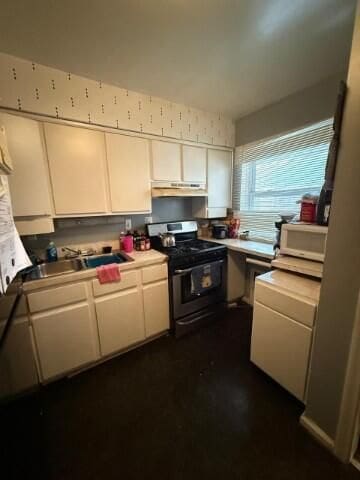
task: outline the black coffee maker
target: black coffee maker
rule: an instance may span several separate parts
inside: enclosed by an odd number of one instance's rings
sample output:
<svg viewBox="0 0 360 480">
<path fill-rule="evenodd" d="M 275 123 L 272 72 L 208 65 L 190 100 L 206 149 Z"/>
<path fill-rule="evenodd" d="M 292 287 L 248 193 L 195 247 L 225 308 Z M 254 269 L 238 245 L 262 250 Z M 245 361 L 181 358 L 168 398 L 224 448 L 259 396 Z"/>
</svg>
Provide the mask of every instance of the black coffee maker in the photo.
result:
<svg viewBox="0 0 360 480">
<path fill-rule="evenodd" d="M 273 222 L 275 223 L 276 231 L 273 246 L 273 248 L 275 252 L 280 249 L 281 230 L 283 225 L 288 223 L 293 219 L 295 215 L 293 214 L 289 214 L 291 215 L 279 215 L 281 219 L 281 220 Z"/>
</svg>

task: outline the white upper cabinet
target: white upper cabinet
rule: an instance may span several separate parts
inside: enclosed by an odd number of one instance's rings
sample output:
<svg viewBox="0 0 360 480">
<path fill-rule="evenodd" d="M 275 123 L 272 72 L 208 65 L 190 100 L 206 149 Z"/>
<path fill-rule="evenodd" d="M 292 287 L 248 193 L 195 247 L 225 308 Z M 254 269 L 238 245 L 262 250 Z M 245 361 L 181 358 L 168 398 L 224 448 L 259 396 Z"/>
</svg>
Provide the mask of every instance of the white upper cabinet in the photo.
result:
<svg viewBox="0 0 360 480">
<path fill-rule="evenodd" d="M 112 134 L 106 133 L 106 144 L 109 179 L 111 207 L 112 212 L 151 212 L 151 207 L 150 164 L 149 147 L 149 141 L 145 139 L 117 134 Z"/>
<path fill-rule="evenodd" d="M 9 183 L 14 217 L 41 216 L 51 215 L 52 209 L 47 167 L 46 158 L 41 129 L 41 124 L 36 121 L 12 115 L 0 113 L 0 123 L 5 129 L 8 147 L 13 163 L 13 171 L 9 178 Z"/>
<path fill-rule="evenodd" d="M 208 208 L 231 208 L 231 190 L 232 168 L 232 153 L 229 151 L 218 150 L 212 149 L 208 149 Z"/>
<path fill-rule="evenodd" d="M 181 181 L 181 145 L 177 143 L 173 143 L 154 140 L 151 142 L 152 146 L 152 179 L 159 181 Z"/>
<path fill-rule="evenodd" d="M 56 215 L 70 215 L 99 214 L 107 212 L 107 195 L 105 177 L 105 169 L 106 160 L 104 136 L 103 132 L 86 129 L 55 124 L 45 123 L 45 134 Z"/>
<path fill-rule="evenodd" d="M 182 158 L 183 176 L 183 180 L 187 182 L 206 183 L 206 148 L 183 145 L 182 150 Z"/>
</svg>

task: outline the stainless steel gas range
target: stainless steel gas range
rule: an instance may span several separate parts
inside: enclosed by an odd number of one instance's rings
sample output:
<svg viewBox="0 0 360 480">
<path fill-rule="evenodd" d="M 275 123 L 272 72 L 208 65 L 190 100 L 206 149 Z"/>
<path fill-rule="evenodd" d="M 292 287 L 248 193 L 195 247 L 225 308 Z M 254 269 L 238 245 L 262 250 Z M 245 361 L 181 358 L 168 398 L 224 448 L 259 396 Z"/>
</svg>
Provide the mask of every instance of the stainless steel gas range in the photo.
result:
<svg viewBox="0 0 360 480">
<path fill-rule="evenodd" d="M 148 224 L 147 228 L 152 247 L 168 255 L 170 309 L 171 327 L 177 337 L 198 327 L 214 318 L 214 314 L 222 310 L 226 304 L 227 256 L 227 251 L 225 246 L 197 239 L 197 223 L 193 221 L 178 221 L 180 222 L 157 223 Z M 163 247 L 160 235 L 169 233 L 174 235 L 176 244 L 170 247 Z"/>
</svg>

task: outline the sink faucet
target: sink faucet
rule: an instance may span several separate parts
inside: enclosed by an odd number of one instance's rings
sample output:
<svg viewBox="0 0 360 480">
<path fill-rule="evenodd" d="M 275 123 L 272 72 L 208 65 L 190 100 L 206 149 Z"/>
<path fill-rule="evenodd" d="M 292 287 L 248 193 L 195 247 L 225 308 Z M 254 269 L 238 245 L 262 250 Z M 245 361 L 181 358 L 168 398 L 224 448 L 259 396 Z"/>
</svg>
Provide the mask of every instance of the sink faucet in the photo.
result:
<svg viewBox="0 0 360 480">
<path fill-rule="evenodd" d="M 64 252 L 68 252 L 72 254 L 79 255 L 81 254 L 81 251 L 79 250 L 75 250 L 71 248 L 67 247 L 62 247 L 62 251 Z M 65 256 L 67 256 L 66 254 Z"/>
</svg>

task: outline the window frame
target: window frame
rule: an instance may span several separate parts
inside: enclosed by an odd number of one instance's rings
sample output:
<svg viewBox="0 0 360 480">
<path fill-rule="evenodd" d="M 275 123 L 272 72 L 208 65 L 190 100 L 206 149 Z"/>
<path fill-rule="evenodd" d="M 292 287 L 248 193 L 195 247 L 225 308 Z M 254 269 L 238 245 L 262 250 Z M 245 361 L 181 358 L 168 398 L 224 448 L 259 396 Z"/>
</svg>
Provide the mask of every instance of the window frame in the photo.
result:
<svg viewBox="0 0 360 480">
<path fill-rule="evenodd" d="M 301 131 L 313 127 L 315 129 L 308 131 L 309 135 L 316 130 L 316 126 L 329 129 L 329 147 L 331 142 L 333 122 L 333 117 L 327 118 L 314 122 L 271 136 L 267 137 L 242 145 L 236 147 L 234 158 L 234 165 L 232 202 L 233 212 L 240 217 L 240 223 L 242 214 L 248 218 L 253 214 L 254 218 L 269 217 L 272 215 L 280 220 L 279 214 L 291 213 L 298 214 L 299 210 L 294 203 L 293 209 L 255 210 L 254 206 L 257 198 L 294 196 L 298 194 L 300 199 L 305 190 L 312 192 L 314 191 L 314 186 L 303 186 L 290 189 L 276 190 L 267 190 L 263 192 L 256 192 L 256 158 L 247 162 L 244 158 L 246 154 L 246 149 L 257 148 L 266 148 L 271 149 L 271 144 L 275 144 L 275 149 L 277 140 L 284 139 L 284 145 L 289 145 L 292 136 L 297 134 L 301 135 Z M 242 184 L 241 175 L 241 170 L 245 164 L 248 164 L 250 169 L 249 180 L 247 184 L 246 199 L 247 209 L 241 209 L 241 203 L 242 195 L 241 188 Z M 268 230 L 264 221 L 264 237 L 254 236 L 250 234 L 249 238 L 266 243 L 272 242 L 269 237 Z M 327 158 L 325 158 L 324 175 L 326 166 Z M 299 147 L 303 141 L 300 136 Z M 322 144 L 319 141 L 318 145 Z"/>
</svg>

